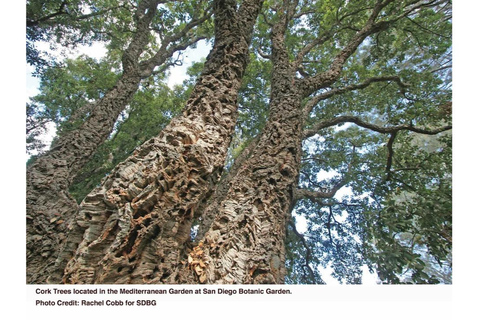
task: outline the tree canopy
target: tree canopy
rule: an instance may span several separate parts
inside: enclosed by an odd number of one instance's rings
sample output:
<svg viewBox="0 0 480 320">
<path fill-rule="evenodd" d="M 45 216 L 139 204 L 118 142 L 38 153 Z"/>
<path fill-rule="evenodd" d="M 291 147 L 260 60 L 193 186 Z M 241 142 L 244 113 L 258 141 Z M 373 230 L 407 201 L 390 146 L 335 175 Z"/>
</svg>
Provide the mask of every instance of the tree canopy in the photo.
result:
<svg viewBox="0 0 480 320">
<path fill-rule="evenodd" d="M 238 116 L 219 186 L 249 157 L 276 111 L 272 107 L 278 82 L 275 77 L 281 70 L 276 37 L 284 27 L 282 44 L 288 64 L 296 72 L 291 84 L 281 84 L 301 89 L 301 153 L 289 217 L 285 221 L 285 283 L 298 284 L 325 283 L 320 271 L 331 267 L 333 277 L 344 283 L 362 283 L 362 268 L 364 264 L 385 283 L 451 283 L 452 216 L 451 67 L 451 0 L 394 1 L 390 0 L 352 1 L 328 0 L 310 1 L 296 0 L 286 1 L 266 0 L 255 26 L 250 46 L 250 61 L 246 69 L 238 95 Z M 27 104 L 27 151 L 38 149 L 41 129 L 47 122 L 56 123 L 59 137 L 81 126 L 91 114 L 92 101 L 99 100 L 114 87 L 126 65 L 125 54 L 139 16 L 134 9 L 144 2 L 118 1 L 32 1 L 27 1 L 27 62 L 35 65 L 41 78 L 40 93 Z M 173 118 L 180 115 L 204 69 L 204 62 L 192 65 L 184 84 L 170 89 L 166 84 L 166 69 L 180 62 L 179 56 L 171 55 L 164 67 L 153 69 L 142 79 L 130 102 L 118 118 L 108 138 L 97 149 L 88 163 L 78 171 L 69 190 L 79 203 L 138 147 L 159 134 Z M 158 50 L 170 39 L 178 52 L 202 38 L 214 36 L 209 1 L 178 2 L 160 1 L 150 27 L 148 44 L 142 54 L 140 65 L 154 61 Z M 65 47 L 102 40 L 107 48 L 107 56 L 99 61 L 87 56 L 58 61 L 42 54 L 34 45 L 38 40 Z M 206 215 L 196 216 L 191 229 L 191 246 L 197 245 L 209 226 L 201 226 L 210 218 Z M 185 26 L 196 22 L 198 26 L 187 31 Z"/>
</svg>

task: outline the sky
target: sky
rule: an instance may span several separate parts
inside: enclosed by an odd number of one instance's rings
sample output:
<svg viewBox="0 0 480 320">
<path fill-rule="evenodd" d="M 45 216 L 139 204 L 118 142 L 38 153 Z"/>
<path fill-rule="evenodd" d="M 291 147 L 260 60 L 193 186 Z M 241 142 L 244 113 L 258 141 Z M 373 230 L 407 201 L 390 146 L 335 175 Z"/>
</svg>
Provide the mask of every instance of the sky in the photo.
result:
<svg viewBox="0 0 480 320">
<path fill-rule="evenodd" d="M 186 74 L 187 70 L 193 63 L 198 61 L 207 56 L 211 48 L 210 44 L 203 40 L 202 40 L 197 43 L 197 48 L 193 49 L 189 48 L 182 53 L 184 58 L 182 66 L 175 66 L 169 69 L 170 74 L 167 81 L 167 85 L 171 88 L 178 84 L 181 84 L 187 76 Z M 103 43 L 96 42 L 89 46 L 83 45 L 69 52 L 66 57 L 72 59 L 84 54 L 96 59 L 100 59 L 107 53 Z M 29 101 L 29 98 L 39 94 L 40 80 L 32 75 L 34 68 L 26 63 L 26 100 Z M 47 146 L 49 146 L 56 132 L 55 125 L 51 123 L 47 125 L 47 131 L 42 140 L 45 141 Z M 50 50 L 48 43 L 38 43 L 37 45 L 38 49 L 49 52 L 52 56 L 59 57 L 58 53 Z M 30 156 L 26 154 L 26 160 L 28 160 Z"/>
</svg>

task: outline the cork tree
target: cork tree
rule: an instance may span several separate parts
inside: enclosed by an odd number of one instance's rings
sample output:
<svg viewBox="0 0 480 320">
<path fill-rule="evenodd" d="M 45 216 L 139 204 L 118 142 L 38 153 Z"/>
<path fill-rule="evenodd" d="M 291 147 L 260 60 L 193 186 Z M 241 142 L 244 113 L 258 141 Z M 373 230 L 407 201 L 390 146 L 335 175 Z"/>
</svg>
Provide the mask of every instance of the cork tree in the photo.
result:
<svg viewBox="0 0 480 320">
<path fill-rule="evenodd" d="M 83 200 L 69 222 L 69 228 L 47 281 L 53 283 L 199 283 L 203 284 L 324 283 L 321 270 L 331 267 L 333 276 L 346 283 L 361 283 L 362 266 L 367 265 L 384 283 L 449 283 L 451 279 L 451 30 L 451 2 L 443 0 L 297 1 L 260 1 L 213 1 L 215 26 L 214 45 L 198 76 L 183 109 L 164 129 L 140 146 L 113 170 Z"/>
</svg>

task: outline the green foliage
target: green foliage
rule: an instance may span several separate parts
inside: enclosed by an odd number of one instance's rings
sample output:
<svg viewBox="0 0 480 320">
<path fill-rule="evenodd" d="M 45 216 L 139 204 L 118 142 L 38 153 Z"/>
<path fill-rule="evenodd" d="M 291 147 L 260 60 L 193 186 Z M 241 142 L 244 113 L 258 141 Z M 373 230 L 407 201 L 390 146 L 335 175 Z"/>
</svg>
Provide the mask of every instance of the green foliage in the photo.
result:
<svg viewBox="0 0 480 320">
<path fill-rule="evenodd" d="M 113 61 L 120 61 L 124 51 L 136 36 L 138 17 L 136 13 L 137 8 L 150 1 L 147 0 L 140 1 L 96 0 L 73 0 L 69 1 L 61 0 L 46 1 L 42 0 L 27 0 L 27 62 L 31 65 L 36 67 L 36 75 L 41 74 L 45 68 L 59 62 L 55 56 L 37 48 L 39 42 L 47 43 L 53 52 L 62 54 L 81 45 L 91 45 L 96 42 L 104 43 L 108 51 L 107 56 Z M 208 1 L 199 0 L 195 1 L 168 2 L 159 6 L 149 29 L 153 31 L 150 35 L 149 43 L 147 48 L 143 48 L 142 59 L 147 59 L 152 57 L 165 42 L 175 45 L 197 37 L 211 38 L 213 34 L 213 22 L 209 20 L 199 26 L 190 30 L 171 43 L 164 40 L 172 38 L 181 32 L 190 21 L 205 14 L 208 8 Z"/>
<path fill-rule="evenodd" d="M 319 201 L 303 200 L 296 205 L 296 213 L 307 220 L 308 229 L 304 236 L 310 247 L 320 259 L 317 265 L 333 267 L 333 276 L 348 283 L 355 283 L 359 281 L 361 265 L 366 264 L 378 273 L 381 280 L 390 283 L 423 283 L 452 282 L 445 274 L 451 273 L 451 230 L 452 226 L 451 177 L 451 138 L 447 133 L 440 137 L 421 137 L 422 143 L 418 143 L 418 135 L 402 134 L 395 143 L 395 172 L 386 181 L 384 147 L 366 134 L 361 148 L 357 147 L 355 157 L 347 147 L 353 137 L 358 147 L 362 136 L 354 127 L 332 134 L 332 141 L 317 142 L 324 150 L 310 145 L 310 152 L 305 153 L 305 164 L 302 170 L 301 187 L 312 189 L 329 189 L 338 181 L 338 177 L 322 178 L 322 172 L 343 172 L 349 160 L 350 171 L 345 174 L 349 179 L 347 195 Z M 353 135 L 346 135 L 349 130 Z M 313 259 L 310 265 L 315 266 Z"/>
<path fill-rule="evenodd" d="M 55 57 L 39 50 L 36 43 L 40 41 L 47 42 L 54 51 L 63 52 L 67 49 L 73 49 L 80 45 L 90 45 L 96 41 L 109 42 L 119 47 L 125 42 L 125 38 L 132 23 L 132 5 L 127 1 L 101 0 L 102 1 L 79 0 L 66 1 L 62 0 L 45 1 L 41 0 L 28 0 L 26 5 L 27 25 L 27 62 L 37 68 L 37 73 L 40 74 L 44 68 L 55 63 Z"/>
<path fill-rule="evenodd" d="M 289 283 L 324 283 L 318 269 L 331 267 L 335 278 L 344 283 L 361 283 L 361 268 L 365 264 L 386 283 L 451 283 L 451 135 L 447 132 L 433 137 L 404 131 L 396 134 L 391 151 L 388 145 L 391 136 L 350 124 L 340 125 L 323 130 L 304 142 L 304 153 L 299 184 L 300 188 L 327 192 L 344 180 L 348 184 L 341 189 L 342 195 L 326 199 L 303 199 L 297 202 L 293 215 L 306 221 L 307 231 L 298 235 L 290 225 L 287 229 L 287 266 Z M 307 129 L 322 121 L 345 115 L 360 117 L 363 121 L 382 127 L 409 125 L 421 128 L 437 128 L 451 123 L 450 114 L 443 109 L 451 100 L 451 8 L 448 0 L 433 6 L 425 6 L 404 18 L 398 19 L 388 28 L 367 38 L 345 64 L 340 79 L 332 87 L 321 90 L 317 94 L 361 83 L 369 78 L 396 75 L 404 85 L 391 81 L 376 82 L 360 90 L 349 91 L 325 99 L 316 104 L 305 124 Z M 333 59 L 365 23 L 376 1 L 300 1 L 297 11 L 298 17 L 292 20 L 285 39 L 292 61 L 303 48 L 318 37 L 324 37 L 324 41 L 305 55 L 302 62 L 303 76 L 314 75 L 329 69 Z M 265 22 L 274 23 L 282 9 L 278 2 L 268 2 L 253 44 L 262 55 L 270 53 L 268 38 L 269 27 Z M 410 6 L 395 2 L 382 9 L 379 19 L 385 21 L 400 16 L 409 10 Z M 257 131 L 255 125 L 248 122 L 240 122 L 237 132 Z M 268 97 L 266 84 L 259 82 L 253 86 L 263 91 L 263 97 Z M 260 110 L 267 110 L 262 101 L 254 104 Z M 256 63 L 269 64 L 260 58 Z M 255 108 L 250 111 L 255 119 Z"/>
<path fill-rule="evenodd" d="M 127 109 L 121 116 L 117 122 L 114 131 L 109 139 L 98 148 L 91 161 L 87 163 L 78 175 L 70 188 L 70 192 L 79 202 L 119 163 L 124 160 L 139 146 L 149 139 L 155 136 L 167 125 L 171 118 L 178 114 L 185 103 L 182 93 L 179 90 L 173 91 L 161 82 L 156 84 L 144 82 L 140 90 L 136 93 Z"/>
<path fill-rule="evenodd" d="M 54 123 L 57 128 L 57 135 L 61 135 L 79 126 L 89 114 L 88 103 L 99 99 L 114 86 L 118 78 L 118 74 L 112 71 L 114 64 L 107 60 L 98 61 L 86 56 L 81 56 L 75 60 L 67 59 L 64 64 L 46 68 L 42 74 L 40 85 L 40 93 L 36 96 L 31 98 L 31 103 L 27 104 L 27 152 L 38 151 L 42 146 L 38 136 L 45 131 L 46 123 Z M 35 127 L 34 132 L 29 129 Z"/>
<path fill-rule="evenodd" d="M 31 103 L 27 103 L 26 106 L 26 150 L 29 155 L 37 150 L 41 150 L 46 147 L 45 143 L 41 139 L 42 135 L 46 134 L 46 125 L 49 120 L 47 119 L 40 119 L 36 117 L 35 106 Z"/>
</svg>

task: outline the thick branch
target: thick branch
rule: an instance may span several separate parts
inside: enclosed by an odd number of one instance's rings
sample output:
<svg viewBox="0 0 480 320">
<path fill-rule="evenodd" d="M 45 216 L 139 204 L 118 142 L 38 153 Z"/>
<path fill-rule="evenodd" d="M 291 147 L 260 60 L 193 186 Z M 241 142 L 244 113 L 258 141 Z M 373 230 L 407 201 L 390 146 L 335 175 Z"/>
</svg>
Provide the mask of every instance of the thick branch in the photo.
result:
<svg viewBox="0 0 480 320">
<path fill-rule="evenodd" d="M 238 19 L 238 28 L 235 29 L 234 32 L 241 34 L 246 42 L 250 44 L 252 39 L 251 34 L 255 25 L 255 23 L 259 14 L 259 9 L 263 4 L 263 0 L 260 1 L 244 0 L 240 6 L 237 13 Z M 249 26 L 246 29 L 245 26 Z M 260 7 L 258 6 L 260 3 Z"/>
<path fill-rule="evenodd" d="M 396 126 L 384 127 L 376 125 L 366 122 L 355 116 L 340 116 L 335 118 L 317 123 L 310 129 L 304 130 L 304 138 L 308 138 L 316 134 L 321 130 L 333 126 L 346 123 L 353 123 L 361 127 L 380 133 L 384 133 L 389 134 L 400 131 L 405 130 L 417 133 L 430 135 L 434 135 L 452 129 L 451 125 L 441 127 L 433 129 L 428 129 L 418 128 L 411 125 L 400 125 Z"/>
<path fill-rule="evenodd" d="M 369 86 L 374 83 L 381 82 L 396 82 L 400 88 L 401 91 L 404 92 L 406 87 L 410 86 L 409 85 L 401 81 L 400 77 L 396 76 L 383 76 L 381 77 L 373 77 L 368 79 L 361 83 L 357 84 L 353 84 L 345 87 L 332 89 L 324 93 L 318 95 L 309 100 L 306 105 L 304 111 L 304 115 L 308 116 L 316 104 L 333 96 L 341 94 L 352 91 L 363 89 Z"/>
<path fill-rule="evenodd" d="M 138 19 L 136 25 L 136 31 L 132 40 L 122 56 L 122 64 L 124 72 L 134 72 L 133 70 L 137 69 L 138 65 L 138 60 L 146 45 L 148 44 L 150 32 L 150 24 L 154 17 L 157 11 L 157 7 L 160 2 L 159 0 L 153 0 L 149 1 L 147 0 L 140 3 L 134 16 Z"/>
<path fill-rule="evenodd" d="M 294 18 L 296 14 L 296 10 L 299 4 L 299 0 L 291 0 L 289 4 L 287 6 L 287 21 L 289 21 Z"/>
<path fill-rule="evenodd" d="M 65 6 L 67 5 L 67 1 L 63 1 L 60 5 L 59 9 L 55 12 L 46 16 L 40 18 L 35 20 L 31 20 L 27 18 L 26 24 L 27 28 L 36 26 L 43 22 L 47 21 L 57 16 L 67 14 L 67 12 L 65 10 Z"/>
<path fill-rule="evenodd" d="M 373 9 L 369 18 L 362 29 L 357 32 L 351 39 L 347 45 L 337 54 L 328 70 L 312 77 L 300 80 L 300 86 L 305 97 L 320 89 L 330 86 L 339 78 L 344 65 L 347 60 L 356 50 L 361 43 L 370 35 L 379 32 L 388 28 L 391 23 L 386 21 L 375 23 L 375 21 L 384 7 L 394 0 L 387 0 L 383 2 L 379 0 Z"/>
</svg>

